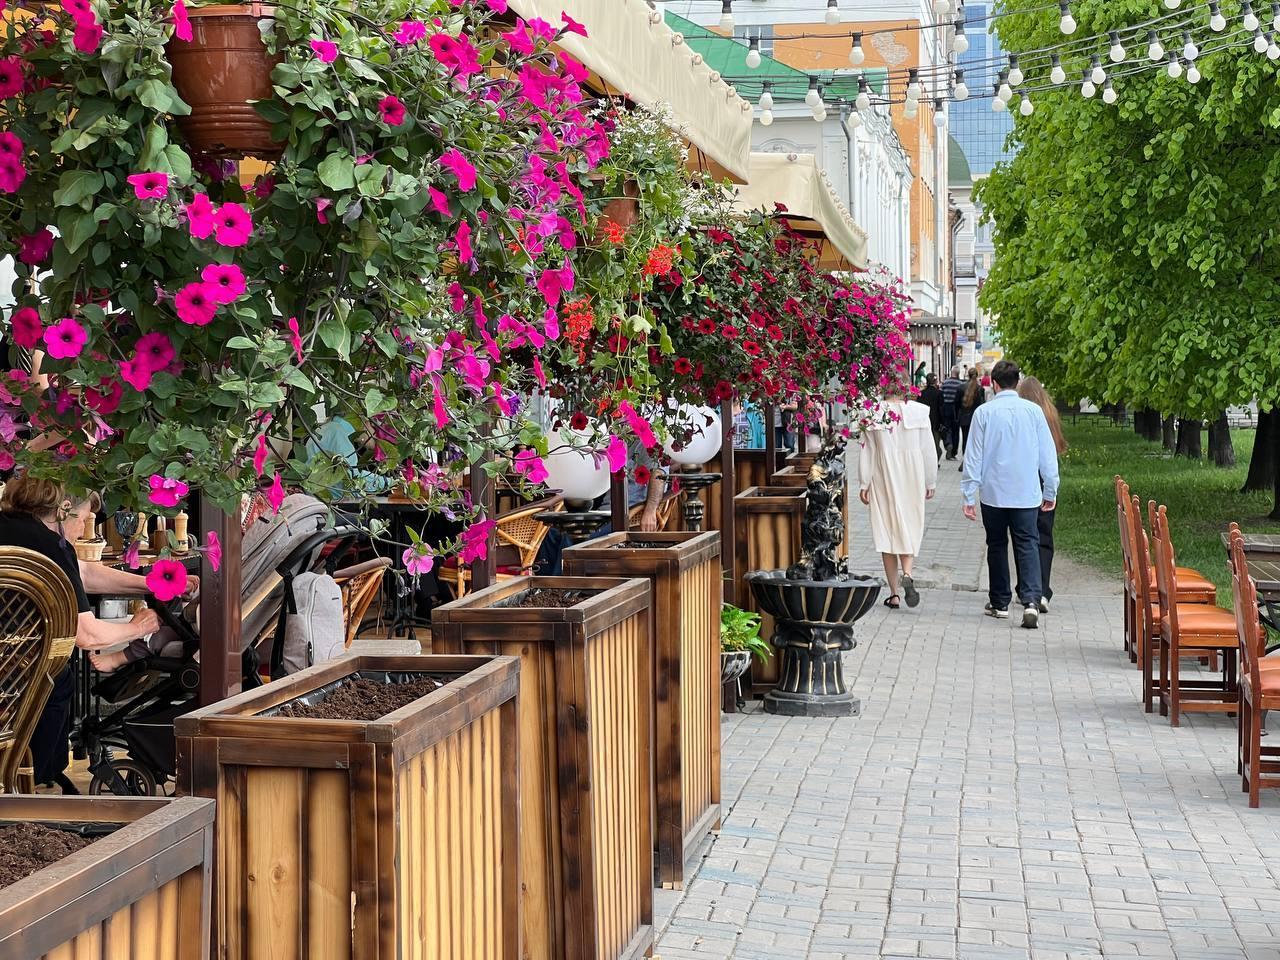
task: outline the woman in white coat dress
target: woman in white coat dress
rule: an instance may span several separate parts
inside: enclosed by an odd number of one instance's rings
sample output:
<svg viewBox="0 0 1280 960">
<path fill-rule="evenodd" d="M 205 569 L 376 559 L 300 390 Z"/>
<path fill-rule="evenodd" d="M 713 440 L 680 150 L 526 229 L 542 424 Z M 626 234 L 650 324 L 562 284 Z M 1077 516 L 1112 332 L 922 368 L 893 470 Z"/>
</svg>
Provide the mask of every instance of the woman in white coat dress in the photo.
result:
<svg viewBox="0 0 1280 960">
<path fill-rule="evenodd" d="M 888 585 L 895 592 L 883 602 L 894 610 L 900 606 L 899 586 L 909 608 L 919 605 L 919 595 L 912 578 L 913 559 L 920 549 L 925 525 L 925 501 L 934 497 L 939 468 L 931 430 L 929 409 L 926 405 L 891 395 L 874 413 L 875 426 L 865 431 L 860 459 L 860 498 L 869 508 L 874 547 L 881 553 Z"/>
</svg>

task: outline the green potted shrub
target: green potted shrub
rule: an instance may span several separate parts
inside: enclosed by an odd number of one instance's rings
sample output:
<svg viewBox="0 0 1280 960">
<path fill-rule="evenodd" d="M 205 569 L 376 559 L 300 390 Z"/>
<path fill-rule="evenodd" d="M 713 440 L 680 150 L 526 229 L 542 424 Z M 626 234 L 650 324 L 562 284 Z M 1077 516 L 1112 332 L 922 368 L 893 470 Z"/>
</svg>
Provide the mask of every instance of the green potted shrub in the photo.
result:
<svg viewBox="0 0 1280 960">
<path fill-rule="evenodd" d="M 769 644 L 760 634 L 761 618 L 759 614 L 744 610 L 732 604 L 722 604 L 721 615 L 721 646 L 722 684 L 737 681 L 748 670 L 751 655 L 755 654 L 762 662 L 766 662 L 771 652 Z"/>
</svg>

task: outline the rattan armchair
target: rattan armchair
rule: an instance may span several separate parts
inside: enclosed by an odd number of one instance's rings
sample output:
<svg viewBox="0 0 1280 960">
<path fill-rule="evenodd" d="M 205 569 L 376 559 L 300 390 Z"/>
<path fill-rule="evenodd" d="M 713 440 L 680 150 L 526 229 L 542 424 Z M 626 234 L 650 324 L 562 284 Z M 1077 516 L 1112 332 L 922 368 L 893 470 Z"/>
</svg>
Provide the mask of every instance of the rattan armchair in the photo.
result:
<svg viewBox="0 0 1280 960">
<path fill-rule="evenodd" d="M 28 754 L 29 742 L 57 678 L 63 672 L 74 650 L 78 611 L 74 590 L 66 574 L 44 555 L 19 547 L 0 547 L 0 789 L 7 793 L 34 791 L 35 784 Z"/>
<path fill-rule="evenodd" d="M 518 556 L 518 564 L 498 565 L 497 576 L 498 581 L 531 574 L 539 552 L 550 528 L 535 518 L 541 512 L 563 510 L 563 499 L 542 501 L 498 517 L 494 533 L 497 548 L 500 552 L 504 547 L 515 550 Z M 450 585 L 457 599 L 466 595 L 471 577 L 470 568 L 453 559 L 438 569 L 438 579 Z"/>
</svg>

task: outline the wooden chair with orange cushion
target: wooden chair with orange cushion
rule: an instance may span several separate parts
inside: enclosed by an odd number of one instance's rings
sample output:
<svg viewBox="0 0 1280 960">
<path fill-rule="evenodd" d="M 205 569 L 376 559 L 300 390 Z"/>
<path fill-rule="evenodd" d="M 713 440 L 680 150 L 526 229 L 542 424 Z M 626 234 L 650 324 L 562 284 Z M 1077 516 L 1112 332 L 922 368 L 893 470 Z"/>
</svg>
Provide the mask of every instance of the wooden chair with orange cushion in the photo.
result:
<svg viewBox="0 0 1280 960">
<path fill-rule="evenodd" d="M 1169 716 L 1172 726 L 1179 726 L 1182 712 L 1235 712 L 1238 708 L 1239 691 L 1236 676 L 1238 633 L 1234 613 L 1214 605 L 1202 604 L 1179 604 L 1177 600 L 1178 582 L 1166 509 L 1161 505 L 1154 514 L 1155 522 L 1153 536 L 1160 615 L 1159 636 L 1160 670 L 1159 690 L 1160 714 Z M 1182 657 L 1216 654 L 1222 657 L 1223 675 L 1221 680 L 1183 680 L 1180 674 Z"/>
<path fill-rule="evenodd" d="M 557 497 L 523 507 L 497 518 L 494 533 L 498 553 L 497 580 L 504 580 L 531 574 L 542 544 L 550 529 L 535 517 L 539 512 L 563 510 L 563 500 Z M 471 577 L 470 567 L 458 563 L 457 558 L 453 557 L 438 569 L 438 576 L 441 581 L 449 584 L 458 599 L 466 595 Z"/>
<path fill-rule="evenodd" d="M 1123 607 L 1123 646 L 1132 663 L 1138 660 L 1137 636 L 1141 628 L 1141 620 L 1137 605 L 1138 589 L 1138 579 L 1133 560 L 1133 534 L 1129 518 L 1130 506 L 1129 501 L 1130 497 L 1128 485 L 1119 474 L 1114 479 L 1118 527 L 1121 541 L 1124 584 Z"/>
<path fill-rule="evenodd" d="M 1250 808 L 1260 806 L 1260 790 L 1264 787 L 1280 789 L 1280 745 L 1263 746 L 1261 740 L 1266 711 L 1280 709 L 1280 670 L 1264 658 L 1265 638 L 1258 615 L 1256 584 L 1246 573 L 1243 538 L 1237 530 L 1232 538 L 1233 582 L 1241 657 L 1239 728 L 1239 771 L 1242 777 L 1242 790 L 1248 793 Z"/>
</svg>

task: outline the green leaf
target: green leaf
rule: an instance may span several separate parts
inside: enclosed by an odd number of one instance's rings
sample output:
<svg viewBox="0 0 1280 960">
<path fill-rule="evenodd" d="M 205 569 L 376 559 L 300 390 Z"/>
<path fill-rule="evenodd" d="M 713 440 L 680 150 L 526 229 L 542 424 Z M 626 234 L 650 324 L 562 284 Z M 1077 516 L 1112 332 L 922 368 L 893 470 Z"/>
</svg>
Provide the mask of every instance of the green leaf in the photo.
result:
<svg viewBox="0 0 1280 960">
<path fill-rule="evenodd" d="M 78 250 L 93 237 L 97 231 L 98 225 L 91 213 L 59 217 L 58 223 L 63 243 L 69 252 L 74 253 Z"/>
<path fill-rule="evenodd" d="M 316 390 L 314 383 L 300 370 L 295 367 L 288 367 L 284 372 L 283 379 L 287 384 L 298 388 L 309 394 L 314 394 Z"/>
<path fill-rule="evenodd" d="M 350 332 L 344 324 L 335 316 L 330 315 L 321 324 L 318 331 L 320 339 L 328 348 L 335 351 L 341 359 L 345 360 L 349 358 L 350 346 Z"/>
<path fill-rule="evenodd" d="M 85 170 L 72 170 L 63 173 L 59 179 L 59 187 L 54 193 L 53 199 L 56 206 L 70 206 L 81 205 L 103 188 L 105 182 L 103 174 L 97 171 Z"/>
<path fill-rule="evenodd" d="M 179 184 L 184 184 L 190 181 L 192 174 L 192 162 L 186 152 L 179 145 L 171 144 L 164 148 L 154 169 L 159 172 L 169 173 Z"/>
<path fill-rule="evenodd" d="M 171 88 L 162 81 L 152 78 L 142 82 L 137 89 L 137 99 L 145 106 L 158 113 L 165 113 L 169 111 L 172 101 L 170 94 Z"/>
<path fill-rule="evenodd" d="M 355 185 L 355 166 L 352 158 L 344 153 L 338 153 L 327 156 L 317 167 L 317 174 L 321 182 L 331 190 L 340 191 L 352 189 Z"/>
<path fill-rule="evenodd" d="M 236 336 L 229 339 L 226 345 L 228 349 L 243 349 L 258 350 L 258 344 L 254 341 L 244 336 Z"/>
</svg>

